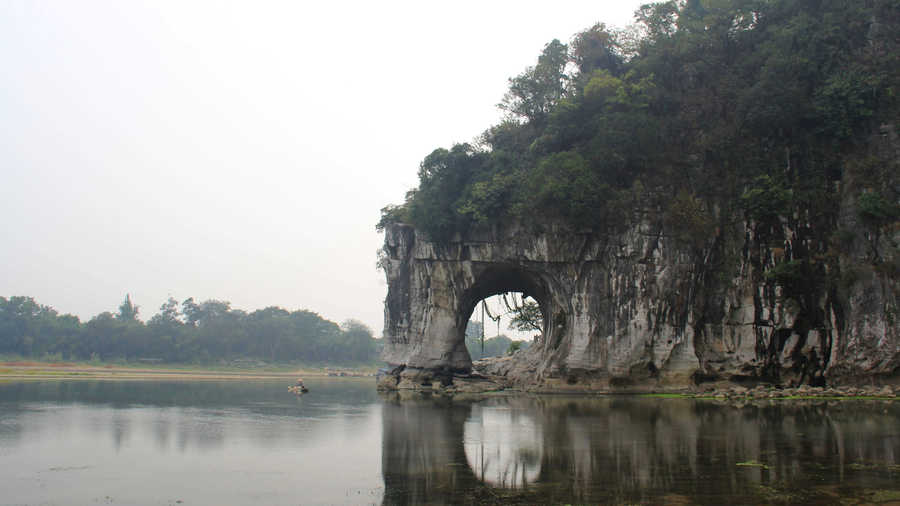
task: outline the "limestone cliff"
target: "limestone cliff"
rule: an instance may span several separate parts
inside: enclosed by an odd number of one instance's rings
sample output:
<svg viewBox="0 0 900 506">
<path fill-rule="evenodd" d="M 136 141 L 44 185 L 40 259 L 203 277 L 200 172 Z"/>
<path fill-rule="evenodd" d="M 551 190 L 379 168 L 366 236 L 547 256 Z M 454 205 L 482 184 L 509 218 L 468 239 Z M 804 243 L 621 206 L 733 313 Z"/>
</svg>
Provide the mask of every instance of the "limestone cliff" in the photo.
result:
<svg viewBox="0 0 900 506">
<path fill-rule="evenodd" d="M 666 388 L 719 380 L 762 380 L 785 384 L 818 384 L 864 381 L 895 381 L 900 371 L 900 333 L 897 322 L 900 227 L 892 225 L 874 230 L 861 223 L 855 200 L 861 191 L 849 169 L 830 195 L 840 201 L 836 222 L 823 224 L 800 212 L 765 226 L 743 216 L 717 216 L 717 229 L 699 246 L 679 239 L 664 222 L 639 214 L 623 230 L 614 233 L 572 229 L 552 220 L 508 223 L 473 229 L 446 242 L 433 242 L 406 224 L 387 225 L 381 265 L 387 276 L 383 359 L 413 383 L 452 382 L 453 373 L 468 373 L 473 368 L 464 344 L 464 329 L 475 306 L 484 297 L 516 290 L 537 300 L 544 316 L 543 335 L 526 351 L 491 366 L 487 371 L 524 387 L 553 390 L 571 388 Z M 886 138 L 883 149 L 898 145 L 896 139 Z M 897 135 L 891 127 L 885 137 Z"/>
</svg>

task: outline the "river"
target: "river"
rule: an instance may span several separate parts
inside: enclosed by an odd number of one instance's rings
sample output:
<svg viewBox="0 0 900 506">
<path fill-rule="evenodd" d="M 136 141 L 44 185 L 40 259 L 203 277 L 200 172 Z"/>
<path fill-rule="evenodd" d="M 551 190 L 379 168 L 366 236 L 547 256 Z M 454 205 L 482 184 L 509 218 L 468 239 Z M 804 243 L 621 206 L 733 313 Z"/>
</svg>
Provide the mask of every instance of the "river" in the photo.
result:
<svg viewBox="0 0 900 506">
<path fill-rule="evenodd" d="M 311 392 L 299 398 L 289 393 L 283 381 L 44 381 L 0 383 L 0 505 L 109 504 L 161 505 L 290 504 L 637 504 L 808 504 L 900 504 L 900 403 L 893 401 L 768 401 L 744 405 L 725 405 L 713 401 L 626 396 L 598 397 L 516 395 L 466 400 L 377 394 L 372 379 L 324 378 L 306 380 Z"/>
</svg>

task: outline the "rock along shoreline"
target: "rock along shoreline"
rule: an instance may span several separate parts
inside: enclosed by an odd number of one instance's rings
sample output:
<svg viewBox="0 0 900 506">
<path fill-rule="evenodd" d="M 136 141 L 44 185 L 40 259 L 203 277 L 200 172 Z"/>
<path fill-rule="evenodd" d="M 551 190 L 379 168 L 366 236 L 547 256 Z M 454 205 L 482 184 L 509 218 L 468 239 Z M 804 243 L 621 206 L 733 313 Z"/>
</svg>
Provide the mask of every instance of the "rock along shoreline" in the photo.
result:
<svg viewBox="0 0 900 506">
<path fill-rule="evenodd" d="M 730 401 L 812 399 L 835 400 L 900 400 L 900 385 L 852 385 L 824 387 L 804 385 L 788 386 L 759 382 L 752 385 L 742 385 L 727 381 L 685 386 L 642 384 L 619 385 L 606 381 L 569 383 L 553 379 L 532 383 L 521 383 L 504 376 L 485 374 L 476 370 L 468 374 L 444 373 L 405 368 L 399 368 L 379 375 L 376 380 L 379 391 L 416 392 L 450 396 L 465 394 L 570 394 L 593 395 L 640 395 L 660 397 L 711 399 Z"/>
</svg>

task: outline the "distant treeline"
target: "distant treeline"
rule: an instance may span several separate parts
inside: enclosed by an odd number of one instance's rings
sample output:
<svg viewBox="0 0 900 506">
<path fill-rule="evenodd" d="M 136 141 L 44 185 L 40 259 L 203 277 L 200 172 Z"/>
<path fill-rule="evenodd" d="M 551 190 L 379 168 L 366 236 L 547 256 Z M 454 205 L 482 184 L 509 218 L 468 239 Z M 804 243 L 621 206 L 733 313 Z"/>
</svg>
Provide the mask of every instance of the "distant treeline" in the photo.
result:
<svg viewBox="0 0 900 506">
<path fill-rule="evenodd" d="M 160 308 L 160 312 L 145 323 L 139 319 L 139 308 L 127 296 L 116 313 L 104 312 L 85 322 L 70 314 L 61 315 L 52 307 L 40 304 L 30 297 L 15 296 L 8 298 L 0 297 L 0 354 L 11 354 L 35 358 L 56 358 L 68 360 L 95 360 L 158 361 L 170 363 L 208 363 L 246 359 L 283 363 L 293 362 L 351 364 L 370 363 L 377 360 L 380 345 L 367 326 L 357 320 L 348 320 L 339 325 L 307 310 L 288 311 L 279 307 L 269 307 L 251 312 L 231 308 L 229 302 L 214 300 L 195 302 L 192 297 L 180 302 L 170 297 Z"/>
<path fill-rule="evenodd" d="M 515 341 L 505 335 L 500 334 L 489 338 L 485 337 L 482 346 L 482 327 L 481 322 L 470 320 L 466 328 L 465 343 L 470 356 L 473 361 L 483 358 L 507 355 L 511 354 L 520 349 L 527 349 L 531 343 L 526 341 Z"/>
</svg>

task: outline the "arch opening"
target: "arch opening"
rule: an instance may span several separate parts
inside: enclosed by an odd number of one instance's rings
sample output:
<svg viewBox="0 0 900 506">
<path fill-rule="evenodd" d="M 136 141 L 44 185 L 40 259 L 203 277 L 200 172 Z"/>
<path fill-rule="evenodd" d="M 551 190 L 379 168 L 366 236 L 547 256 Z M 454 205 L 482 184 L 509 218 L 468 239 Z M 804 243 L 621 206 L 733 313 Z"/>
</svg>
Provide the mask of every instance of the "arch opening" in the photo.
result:
<svg viewBox="0 0 900 506">
<path fill-rule="evenodd" d="M 526 347 L 534 342 L 536 336 L 543 336 L 549 325 L 549 314 L 547 303 L 550 294 L 547 283 L 539 274 L 516 267 L 503 266 L 489 269 L 480 275 L 470 289 L 466 291 L 460 301 L 460 306 L 457 314 L 459 334 L 458 339 L 466 344 L 466 349 L 471 360 L 504 354 L 510 344 L 515 342 L 528 344 L 513 345 Z M 473 346 L 483 338 L 486 342 L 490 339 L 502 339 L 483 351 L 480 346 Z M 513 321 L 520 325 L 521 330 L 509 329 Z M 501 334 L 501 323 L 504 328 L 505 333 Z M 502 350 L 493 349 L 505 345 Z"/>
</svg>

